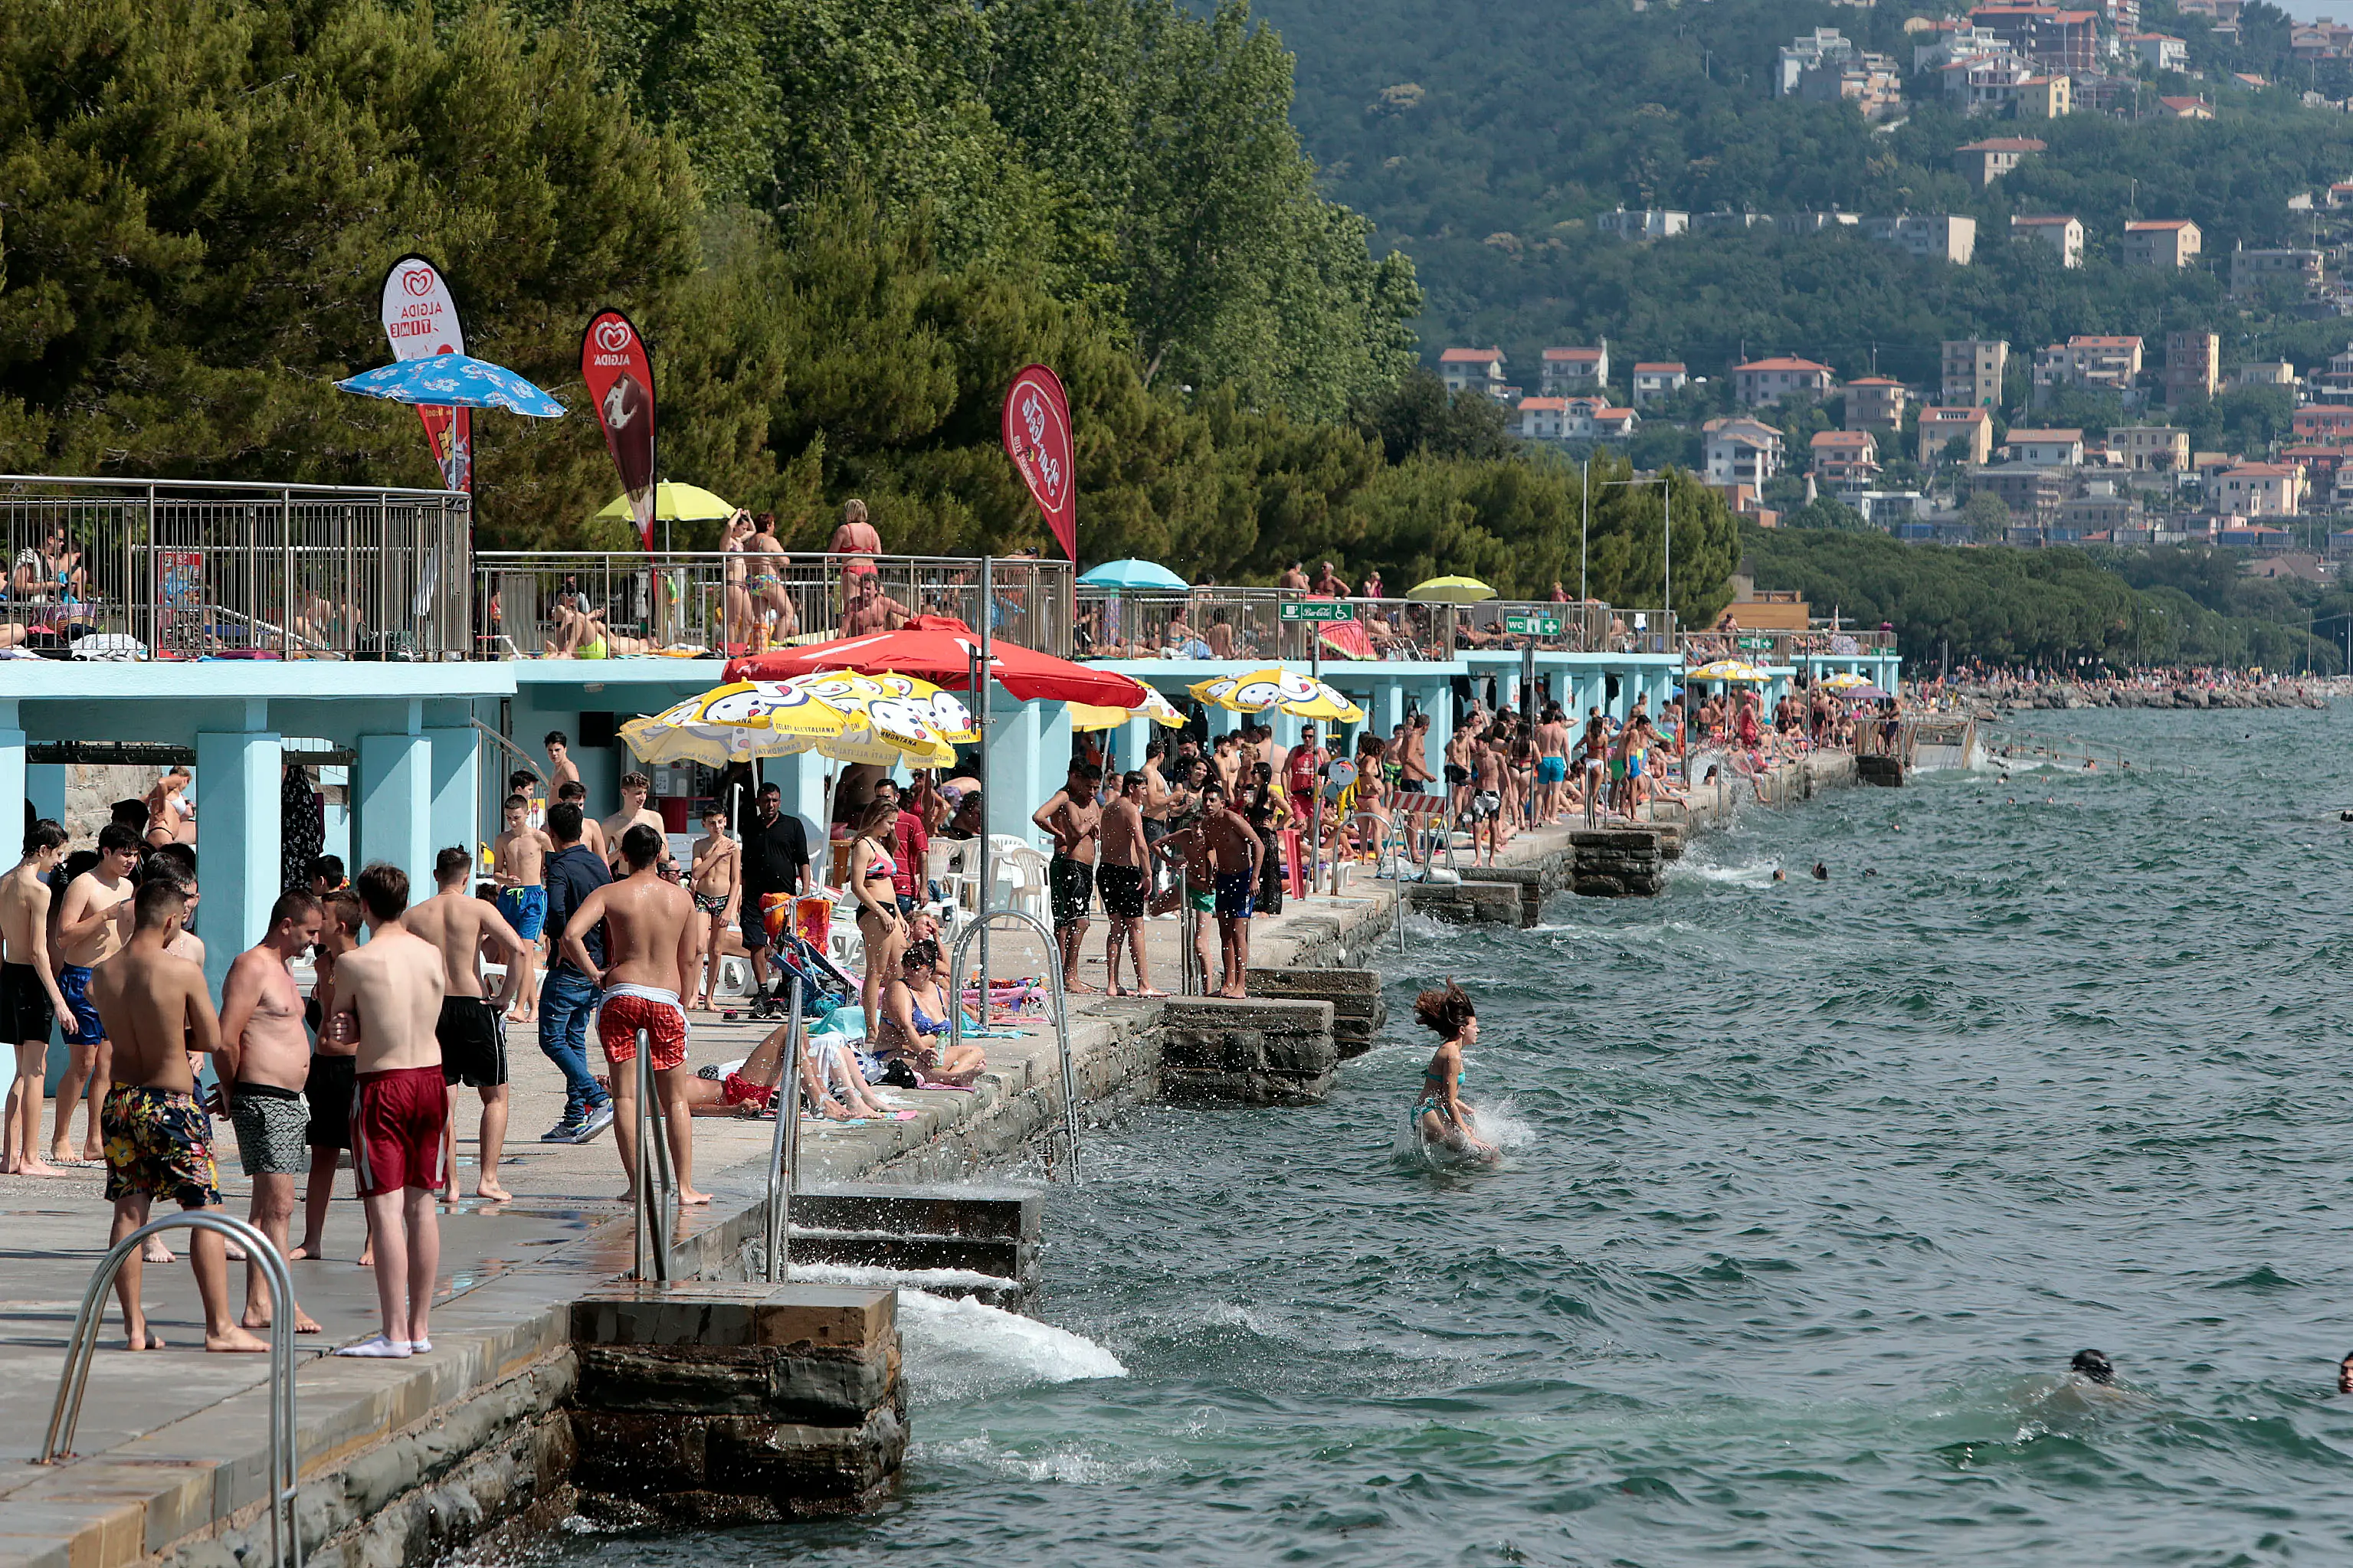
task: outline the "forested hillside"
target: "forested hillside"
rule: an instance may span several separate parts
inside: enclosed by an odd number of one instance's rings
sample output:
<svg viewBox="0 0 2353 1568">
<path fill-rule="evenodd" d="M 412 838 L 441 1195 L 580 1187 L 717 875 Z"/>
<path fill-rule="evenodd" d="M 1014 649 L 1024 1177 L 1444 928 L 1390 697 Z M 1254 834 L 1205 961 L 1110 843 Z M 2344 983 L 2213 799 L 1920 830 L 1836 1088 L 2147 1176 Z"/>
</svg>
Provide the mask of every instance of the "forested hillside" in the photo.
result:
<svg viewBox="0 0 2353 1568">
<path fill-rule="evenodd" d="M 2159 93 L 2203 91 L 2217 101 L 2214 121 L 2130 121 L 2086 113 L 2030 126 L 1953 115 L 1939 103 L 1907 102 L 1902 123 L 1873 128 L 1851 108 L 1770 97 L 1776 48 L 1819 25 L 1911 64 L 1905 18 L 1947 9 L 1912 4 L 1862 9 L 1802 0 L 1733 0 L 1634 12 L 1625 0 L 1574 0 L 1542 7 L 1482 0 L 1263 0 L 1299 60 L 1296 121 L 1335 196 L 1374 220 L 1377 241 L 1413 257 L 1424 291 L 1423 345 L 1499 342 L 1522 368 L 1543 345 L 1609 339 L 1627 358 L 1683 358 L 1704 374 L 1745 353 L 1803 352 L 1856 374 L 1928 377 L 1941 339 L 1983 333 L 2030 345 L 2080 332 L 2158 333 L 2199 325 L 2223 332 L 2232 356 L 2311 359 L 2342 344 L 2348 330 L 2269 302 L 2243 320 L 2211 269 L 2236 244 L 2279 244 L 2309 235 L 2310 216 L 2287 210 L 2287 196 L 2353 177 L 2353 115 L 2301 107 L 2289 86 L 2345 93 L 2341 61 L 2318 75 L 2284 56 L 2284 17 L 2251 4 L 2241 49 L 2196 55 L 2215 68 L 2199 84 L 2173 75 L 2146 86 L 2151 110 Z M 1593 234 L 1588 219 L 1620 204 L 1693 210 L 1954 212 L 1978 220 L 1978 261 L 1968 268 L 1910 258 L 1847 232 L 1809 237 L 1733 232 L 1633 247 Z M 2132 217 L 2189 217 L 2204 228 L 2208 267 L 2171 275 L 2116 267 L 2121 225 Z M 1952 150 L 1981 136 L 2025 133 L 2050 148 L 1984 192 L 1953 171 Z M 2088 265 L 2063 272 L 2050 250 L 2009 239 L 2010 216 L 2077 215 L 2090 234 Z M 2211 79 L 2223 68 L 2267 68 L 2283 88 L 2258 93 Z M 2203 24 L 2149 5 L 2147 22 L 2203 41 Z"/>
<path fill-rule="evenodd" d="M 1292 559 L 1324 557 L 1406 584 L 1436 571 L 1478 573 L 1509 594 L 1545 590 L 1577 561 L 1577 475 L 1505 442 L 1493 406 L 1453 412 L 1413 364 L 1411 266 L 1371 254 L 1363 219 L 1323 195 L 1292 126 L 1289 56 L 1237 6 L 1206 18 L 1150 0 L 612 0 L 431 10 L 378 0 L 0 0 L 0 463 L 16 471 L 424 484 L 434 472 L 408 411 L 342 395 L 332 381 L 387 359 L 376 300 L 385 266 L 409 249 L 431 255 L 449 276 L 471 351 L 522 371 L 575 410 L 550 423 L 489 415 L 476 421 L 480 532 L 485 545 L 626 543 L 587 521 L 616 482 L 578 383 L 578 332 L 599 304 L 628 309 L 653 342 L 664 473 L 780 514 L 797 542 L 821 542 L 841 498 L 862 494 L 892 548 L 939 553 L 1045 542 L 997 439 L 1002 387 L 1030 359 L 1054 363 L 1073 395 L 1082 556 L 1154 555 L 1183 572 L 1265 582 Z M 1621 488 L 1594 506 L 1594 590 L 1621 604 L 1654 602 L 1660 576 L 1656 494 Z M 1720 502 L 1694 485 L 1675 505 L 1678 609 L 1705 620 L 1725 598 L 1735 531 Z"/>
</svg>

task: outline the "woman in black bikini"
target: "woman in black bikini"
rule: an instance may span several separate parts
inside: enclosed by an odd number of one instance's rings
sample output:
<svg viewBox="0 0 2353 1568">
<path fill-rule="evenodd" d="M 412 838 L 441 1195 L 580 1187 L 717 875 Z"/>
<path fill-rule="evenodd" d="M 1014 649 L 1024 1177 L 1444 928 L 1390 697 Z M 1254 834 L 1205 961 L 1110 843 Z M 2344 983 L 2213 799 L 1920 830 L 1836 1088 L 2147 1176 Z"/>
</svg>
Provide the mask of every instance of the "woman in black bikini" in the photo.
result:
<svg viewBox="0 0 2353 1568">
<path fill-rule="evenodd" d="M 897 908 L 895 889 L 896 862 L 892 851 L 899 812 L 896 800 L 878 800 L 868 805 L 861 817 L 850 848 L 849 887 L 857 904 L 857 924 L 864 949 L 865 971 L 861 997 L 868 1039 L 876 1037 L 880 1026 L 883 988 L 896 975 L 905 943 L 904 924 Z"/>
</svg>

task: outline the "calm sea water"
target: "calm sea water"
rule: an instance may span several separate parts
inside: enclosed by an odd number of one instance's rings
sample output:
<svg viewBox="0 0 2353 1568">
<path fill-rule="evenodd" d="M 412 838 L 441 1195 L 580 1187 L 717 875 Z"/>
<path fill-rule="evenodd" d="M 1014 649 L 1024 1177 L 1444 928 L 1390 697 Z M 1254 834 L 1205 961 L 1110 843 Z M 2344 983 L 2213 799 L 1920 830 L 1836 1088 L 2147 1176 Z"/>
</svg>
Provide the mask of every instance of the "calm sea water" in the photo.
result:
<svg viewBox="0 0 2353 1568">
<path fill-rule="evenodd" d="M 1497 1172 L 1434 1172 L 1389 1152 L 1427 1049 L 1402 1021 L 1321 1109 L 1134 1111 L 1092 1142 L 1090 1184 L 1052 1202 L 1045 1326 L 920 1300 L 906 1313 L 916 1440 L 902 1500 L 869 1521 L 680 1537 L 575 1537 L 558 1549 L 573 1563 L 2243 1563 L 2343 1562 L 2353 1549 L 2353 1401 L 2331 1397 L 2333 1362 L 2353 1347 L 2353 1052 L 2346 1001 L 2353 711 L 2328 713 L 2046 715 L 2136 769 L 1923 777 L 1903 791 L 1847 790 L 1704 841 L 1656 901 L 1556 901 L 1533 932 L 1417 931 L 1390 991 L 1398 1019 L 1415 985 L 1452 973 L 1475 993 L 1485 1029 L 1465 1087 L 1506 1134 L 1510 1157 Z M 2069 1384 L 2063 1369 L 2086 1345 L 2110 1353 L 2128 1388 L 2103 1397 Z"/>
</svg>

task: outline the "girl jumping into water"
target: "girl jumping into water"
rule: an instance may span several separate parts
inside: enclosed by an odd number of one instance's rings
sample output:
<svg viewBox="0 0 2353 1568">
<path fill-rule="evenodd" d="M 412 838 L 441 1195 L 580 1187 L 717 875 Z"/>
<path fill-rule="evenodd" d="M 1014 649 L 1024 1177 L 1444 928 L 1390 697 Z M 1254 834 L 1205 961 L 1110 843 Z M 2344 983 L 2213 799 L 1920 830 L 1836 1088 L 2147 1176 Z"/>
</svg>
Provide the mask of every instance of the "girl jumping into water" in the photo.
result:
<svg viewBox="0 0 2353 1568">
<path fill-rule="evenodd" d="M 1451 979 L 1442 989 L 1423 992 L 1415 999 L 1415 1019 L 1439 1036 L 1440 1043 L 1425 1071 L 1421 1094 L 1412 1117 L 1424 1146 L 1439 1145 L 1492 1164 L 1500 1161 L 1500 1150 L 1478 1137 L 1472 1107 L 1460 1099 L 1463 1049 L 1476 1042 L 1479 1023 L 1470 996 Z"/>
</svg>

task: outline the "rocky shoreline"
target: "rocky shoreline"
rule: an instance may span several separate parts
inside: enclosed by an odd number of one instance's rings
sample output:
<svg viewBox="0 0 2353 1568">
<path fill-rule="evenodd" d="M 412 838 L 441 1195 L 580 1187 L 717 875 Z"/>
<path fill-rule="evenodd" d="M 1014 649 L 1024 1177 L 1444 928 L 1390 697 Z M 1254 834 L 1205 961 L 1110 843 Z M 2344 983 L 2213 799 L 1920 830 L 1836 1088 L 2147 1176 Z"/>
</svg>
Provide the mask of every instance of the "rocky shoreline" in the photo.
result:
<svg viewBox="0 0 2353 1568">
<path fill-rule="evenodd" d="M 2328 698 L 2342 682 L 2311 682 L 2248 687 L 2186 685 L 2150 687 L 2075 683 L 1955 685 L 1948 689 L 1966 712 L 1977 717 L 1994 717 L 2025 710 L 2071 710 L 2096 708 L 2188 710 L 2327 709 Z"/>
</svg>

